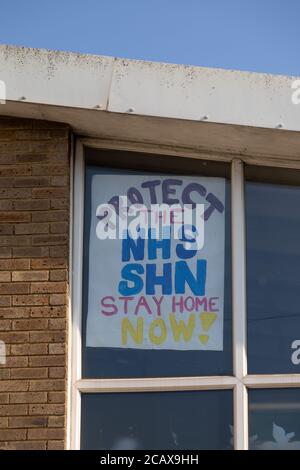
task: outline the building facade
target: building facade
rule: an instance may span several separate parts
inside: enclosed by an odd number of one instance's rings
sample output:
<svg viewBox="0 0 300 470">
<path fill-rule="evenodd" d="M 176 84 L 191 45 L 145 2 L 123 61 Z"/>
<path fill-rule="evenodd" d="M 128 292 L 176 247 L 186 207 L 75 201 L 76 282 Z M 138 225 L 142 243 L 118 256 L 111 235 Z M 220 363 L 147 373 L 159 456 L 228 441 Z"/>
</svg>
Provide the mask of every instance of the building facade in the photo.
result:
<svg viewBox="0 0 300 470">
<path fill-rule="evenodd" d="M 0 46 L 1 105 L 0 117 L 0 449 L 247 449 L 300 449 L 299 405 L 300 401 L 300 312 L 299 307 L 300 251 L 299 247 L 300 223 L 300 112 L 296 78 L 132 61 L 119 59 Z M 143 205 L 147 213 L 157 204 L 202 210 L 204 240 L 191 223 L 190 236 L 137 239 L 129 235 L 127 215 L 135 204 Z M 131 208 L 121 212 L 121 195 Z"/>
</svg>

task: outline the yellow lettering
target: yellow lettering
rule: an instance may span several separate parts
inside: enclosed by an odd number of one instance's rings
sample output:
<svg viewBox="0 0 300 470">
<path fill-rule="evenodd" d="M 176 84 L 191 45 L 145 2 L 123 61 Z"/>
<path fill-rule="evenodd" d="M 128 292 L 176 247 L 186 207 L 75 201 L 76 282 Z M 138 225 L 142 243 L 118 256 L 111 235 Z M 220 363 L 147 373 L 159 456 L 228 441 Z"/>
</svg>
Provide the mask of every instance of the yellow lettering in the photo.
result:
<svg viewBox="0 0 300 470">
<path fill-rule="evenodd" d="M 175 342 L 179 342 L 182 335 L 185 342 L 186 342 L 190 341 L 195 327 L 195 314 L 193 313 L 189 315 L 187 326 L 184 321 L 185 320 L 179 320 L 177 323 L 176 317 L 174 313 L 170 313 L 169 317 L 172 331 Z"/>
<path fill-rule="evenodd" d="M 141 344 L 143 341 L 143 335 L 144 319 L 141 317 L 137 319 L 137 325 L 135 329 L 131 322 L 128 318 L 123 318 L 122 323 L 122 343 L 123 345 L 127 345 L 128 339 L 128 333 L 130 334 L 133 340 L 136 344 Z"/>
<path fill-rule="evenodd" d="M 149 330 L 149 337 L 152 343 L 159 345 L 165 341 L 167 333 L 167 329 L 164 320 L 160 319 L 155 319 L 157 320 L 152 321 Z M 156 328 L 160 328 L 160 333 L 158 336 L 155 331 Z"/>
</svg>

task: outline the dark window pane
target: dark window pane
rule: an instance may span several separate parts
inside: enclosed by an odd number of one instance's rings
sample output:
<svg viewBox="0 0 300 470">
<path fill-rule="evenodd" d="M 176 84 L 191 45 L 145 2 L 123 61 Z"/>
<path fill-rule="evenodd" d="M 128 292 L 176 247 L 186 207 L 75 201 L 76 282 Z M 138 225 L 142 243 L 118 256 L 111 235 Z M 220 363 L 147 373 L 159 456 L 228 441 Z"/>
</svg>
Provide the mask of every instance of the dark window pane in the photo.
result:
<svg viewBox="0 0 300 470">
<path fill-rule="evenodd" d="M 247 303 L 248 325 L 248 373 L 300 373 L 300 367 L 297 363 L 297 350 L 300 344 L 293 343 L 300 338 L 300 191 L 299 187 L 280 184 L 268 184 L 256 182 L 246 182 L 247 262 Z"/>
<path fill-rule="evenodd" d="M 261 390 L 249 390 L 249 448 L 257 450 L 300 450 L 300 389 L 265 389 Z"/>
<path fill-rule="evenodd" d="M 224 186 L 225 194 L 225 216 L 223 211 L 225 231 L 225 241 L 223 234 L 219 241 L 222 252 L 225 243 L 225 271 L 223 284 L 224 288 L 224 297 L 223 320 L 221 324 L 220 345 L 219 350 L 210 350 L 207 345 L 207 350 L 196 350 L 192 348 L 184 350 L 150 348 L 146 349 L 92 345 L 87 342 L 87 331 L 96 332 L 95 328 L 88 328 L 89 304 L 90 288 L 100 297 L 99 284 L 103 283 L 102 278 L 106 281 L 111 272 L 116 269 L 115 262 L 108 262 L 101 264 L 100 258 L 97 276 L 91 276 L 91 265 L 96 257 L 95 252 L 90 250 L 90 238 L 93 231 L 95 203 L 92 199 L 92 189 L 93 181 L 108 187 L 107 198 L 110 196 L 109 192 L 108 177 L 114 185 L 118 178 L 123 177 L 136 184 L 140 188 L 137 183 L 142 173 L 130 171 L 91 166 L 86 166 L 85 189 L 84 253 L 83 292 L 83 377 L 115 377 L 119 378 L 132 377 L 174 376 L 201 375 L 230 375 L 232 371 L 231 320 L 231 272 L 230 219 L 230 183 L 228 179 L 218 177 Z M 142 172 L 146 179 L 162 179 L 164 175 Z M 108 281 L 107 288 L 108 294 L 117 298 L 115 284 L 111 289 Z M 161 319 L 168 321 L 170 312 L 163 309 Z M 178 195 L 182 195 L 182 188 L 174 184 L 171 189 L 177 189 Z M 194 182 L 201 182 L 201 176 L 196 176 L 192 178 Z M 204 342 L 209 337 L 209 333 L 202 334 Z M 105 202 L 101 200 L 102 195 L 96 198 L 98 203 Z M 210 273 L 211 279 L 214 279 L 214 272 L 211 268 Z M 208 191 L 210 178 L 206 176 Z M 113 246 L 108 252 L 113 254 L 115 250 Z M 132 318 L 135 322 L 134 314 L 126 318 Z M 203 198 L 199 197 L 199 202 L 203 203 Z M 104 334 L 107 341 L 107 329 Z M 115 239 L 107 242 L 114 243 Z M 168 329 L 168 335 L 172 334 Z M 106 239 L 102 243 L 107 243 Z"/>
<path fill-rule="evenodd" d="M 82 428 L 81 449 L 87 449 L 108 450 L 119 449 L 230 449 L 232 445 L 232 422 L 233 418 L 232 403 L 232 391 L 162 392 L 141 393 L 83 394 L 82 399 Z"/>
</svg>

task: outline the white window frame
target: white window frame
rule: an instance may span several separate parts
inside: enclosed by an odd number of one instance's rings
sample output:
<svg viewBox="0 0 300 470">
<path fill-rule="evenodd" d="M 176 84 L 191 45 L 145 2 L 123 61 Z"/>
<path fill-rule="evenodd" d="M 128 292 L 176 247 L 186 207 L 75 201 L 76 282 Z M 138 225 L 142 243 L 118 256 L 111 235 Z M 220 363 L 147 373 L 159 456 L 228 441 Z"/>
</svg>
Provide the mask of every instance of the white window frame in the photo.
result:
<svg viewBox="0 0 300 470">
<path fill-rule="evenodd" d="M 72 324 L 70 337 L 71 349 L 70 371 L 69 375 L 70 387 L 70 403 L 68 415 L 68 449 L 80 450 L 81 422 L 81 393 L 123 392 L 175 391 L 198 390 L 233 390 L 233 407 L 234 449 L 239 450 L 248 450 L 248 398 L 247 389 L 256 388 L 283 388 L 300 387 L 300 374 L 262 375 L 248 375 L 247 371 L 246 322 L 246 250 L 245 227 L 244 178 L 244 162 L 237 158 L 230 159 L 231 167 L 232 275 L 233 376 L 184 377 L 109 379 L 82 379 L 81 369 L 82 351 L 81 333 L 82 303 L 83 234 L 84 214 L 84 176 L 85 170 L 84 147 L 104 149 L 112 149 L 111 144 L 92 139 L 77 139 L 75 146 L 74 162 L 72 166 L 73 180 L 71 197 L 73 210 L 72 221 L 73 229 L 71 238 L 71 262 L 72 270 L 70 278 Z M 259 163 L 270 166 L 268 159 Z M 148 146 L 145 152 L 145 159 L 150 151 Z M 138 150 L 127 146 L 123 150 Z M 122 145 L 117 144 L 115 148 L 122 149 Z M 282 166 L 288 167 L 287 163 L 283 161 Z M 207 159 L 207 154 L 202 157 Z"/>
</svg>

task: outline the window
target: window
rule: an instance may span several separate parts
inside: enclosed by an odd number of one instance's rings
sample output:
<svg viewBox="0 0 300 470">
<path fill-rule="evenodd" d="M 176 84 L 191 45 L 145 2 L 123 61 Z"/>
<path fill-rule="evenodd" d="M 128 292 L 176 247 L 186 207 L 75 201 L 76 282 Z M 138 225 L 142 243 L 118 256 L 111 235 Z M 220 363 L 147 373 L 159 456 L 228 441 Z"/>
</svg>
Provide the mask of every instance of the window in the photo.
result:
<svg viewBox="0 0 300 470">
<path fill-rule="evenodd" d="M 201 391 L 129 393 L 121 393 L 83 394 L 82 401 L 82 428 L 81 449 L 125 449 L 129 450 L 146 449 L 232 449 L 232 437 L 231 433 L 233 416 L 232 403 L 232 392 L 228 390 L 218 391 Z"/>
<path fill-rule="evenodd" d="M 72 448 L 96 449 L 155 448 L 178 449 L 231 449 L 264 448 L 271 441 L 285 440 L 295 447 L 300 438 L 293 412 L 300 388 L 298 369 L 300 361 L 300 339 L 296 338 L 299 319 L 299 250 L 297 241 L 300 230 L 300 175 L 295 171 L 245 165 L 240 161 L 220 162 L 99 149 L 90 141 L 86 148 L 80 141 L 77 145 L 74 180 L 73 295 L 72 370 L 73 380 L 72 405 Z M 137 242 L 133 236 L 104 240 L 100 221 L 105 219 L 112 205 L 112 212 L 120 214 L 120 195 L 128 197 L 130 205 L 143 204 L 149 214 L 149 205 L 165 203 L 169 206 L 180 203 L 200 204 L 204 211 L 204 247 L 196 244 L 196 231 L 191 223 L 188 241 L 186 234 L 159 244 L 148 234 L 144 241 Z M 112 219 L 112 230 L 120 222 Z M 192 250 L 187 254 L 186 245 L 189 241 Z"/>
<path fill-rule="evenodd" d="M 134 171 L 89 165 L 89 154 L 87 150 L 85 172 L 85 205 L 83 263 L 83 348 L 82 377 L 87 378 L 111 378 L 224 375 L 232 374 L 231 306 L 230 251 L 231 247 L 230 226 L 230 180 L 225 178 L 188 176 Z M 206 285 L 212 285 L 211 292 L 200 298 L 190 289 L 183 295 L 176 290 L 175 280 L 186 267 L 188 276 L 195 267 L 172 252 L 183 244 L 172 238 L 165 240 L 165 244 L 147 241 L 141 247 L 132 240 L 129 248 L 140 249 L 136 255 L 131 249 L 129 262 L 122 261 L 122 240 L 99 240 L 95 235 L 98 220 L 95 216 L 99 204 L 110 200 L 116 194 L 132 194 L 150 208 L 151 187 L 153 203 L 162 202 L 161 192 L 168 190 L 176 203 L 184 198 L 202 201 L 203 197 L 198 191 L 205 186 L 208 194 L 212 194 L 213 189 L 223 191 L 225 214 L 214 213 L 208 222 L 211 235 L 215 232 L 211 250 L 216 250 L 214 271 L 206 267 Z M 145 285 L 137 293 L 119 293 L 118 283 L 127 276 L 120 273 L 129 266 L 143 269 L 144 273 L 137 276 L 134 270 L 134 278 Z M 149 286 L 153 292 L 147 295 L 146 285 L 151 276 L 159 277 L 167 266 L 173 268 L 170 274 L 165 270 L 164 279 L 168 279 L 170 295 L 165 295 L 164 286 Z M 174 335 L 179 335 L 178 329 L 183 317 L 187 326 L 186 335 L 190 334 L 195 321 L 194 331 L 187 341 L 174 339 Z M 210 328 L 208 315 L 202 312 L 209 310 L 217 311 L 211 314 L 214 323 Z M 121 334 L 126 335 L 127 347 L 122 347 Z M 147 267 L 156 268 L 155 273 L 147 273 Z M 137 334 L 143 335 L 143 340 L 138 344 Z M 224 222 L 223 234 L 218 232 Z M 217 269 L 220 281 L 215 280 Z M 200 327 L 206 322 L 209 326 Z M 140 328 L 140 319 L 144 324 Z M 200 341 L 195 337 L 200 334 Z M 196 346 L 190 344 L 197 341 Z"/>
<path fill-rule="evenodd" d="M 250 449 L 259 450 L 300 450 L 300 389 L 290 389 L 275 389 L 251 390 L 249 394 L 249 408 L 250 418 L 249 422 L 250 436 L 249 443 Z"/>
<path fill-rule="evenodd" d="M 300 187 L 296 177 L 293 181 L 288 173 L 283 180 L 284 171 L 280 176 L 273 170 L 269 178 L 254 178 L 250 173 L 246 183 L 246 215 L 247 237 L 247 299 L 248 333 L 248 372 L 254 374 L 274 374 L 297 373 L 299 369 L 297 358 L 293 359 L 291 352 L 298 339 L 297 333 L 300 329 L 300 213 Z"/>
</svg>

